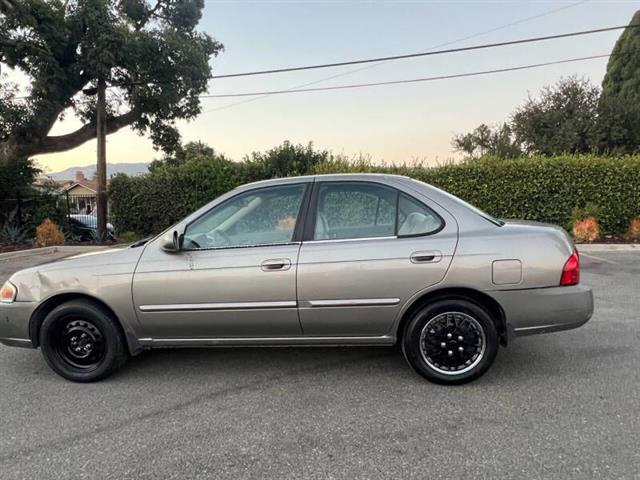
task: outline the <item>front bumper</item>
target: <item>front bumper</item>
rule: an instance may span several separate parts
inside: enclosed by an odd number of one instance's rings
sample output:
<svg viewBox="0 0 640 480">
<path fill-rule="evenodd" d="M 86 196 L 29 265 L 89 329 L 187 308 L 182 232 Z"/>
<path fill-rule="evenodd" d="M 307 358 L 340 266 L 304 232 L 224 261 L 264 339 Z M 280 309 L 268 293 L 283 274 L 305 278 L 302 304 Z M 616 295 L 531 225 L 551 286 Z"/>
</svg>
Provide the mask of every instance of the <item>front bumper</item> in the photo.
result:
<svg viewBox="0 0 640 480">
<path fill-rule="evenodd" d="M 29 333 L 29 323 L 31 316 L 37 305 L 35 302 L 16 302 L 5 304 L 0 302 L 0 343 L 11 346 L 18 346 L 22 347 L 33 348 Z"/>
<path fill-rule="evenodd" d="M 592 290 L 588 287 L 583 285 L 487 292 L 500 304 L 504 311 L 509 339 L 520 336 L 552 332 L 576 328 L 587 322 L 592 316 L 594 307 Z"/>
</svg>

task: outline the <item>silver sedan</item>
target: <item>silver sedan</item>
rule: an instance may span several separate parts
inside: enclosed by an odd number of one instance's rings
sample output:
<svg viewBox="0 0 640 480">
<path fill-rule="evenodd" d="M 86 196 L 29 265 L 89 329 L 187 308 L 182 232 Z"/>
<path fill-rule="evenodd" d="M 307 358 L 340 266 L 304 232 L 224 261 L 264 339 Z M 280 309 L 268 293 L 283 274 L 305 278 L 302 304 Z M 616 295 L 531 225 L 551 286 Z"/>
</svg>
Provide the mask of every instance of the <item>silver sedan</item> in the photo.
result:
<svg viewBox="0 0 640 480">
<path fill-rule="evenodd" d="M 579 283 L 579 256 L 570 237 L 559 226 L 496 219 L 444 191 L 407 177 L 369 174 L 343 174 L 270 180 L 242 186 L 218 198 L 154 238 L 125 247 L 78 256 L 15 273 L 0 290 L 0 343 L 41 349 L 46 363 L 63 378 L 83 382 L 106 378 L 132 355 L 156 347 L 363 345 L 399 345 L 410 367 L 430 381 L 448 384 L 469 382 L 483 374 L 492 364 L 500 344 L 507 345 L 517 336 L 571 329 L 586 323 L 594 311 L 591 289 Z"/>
</svg>

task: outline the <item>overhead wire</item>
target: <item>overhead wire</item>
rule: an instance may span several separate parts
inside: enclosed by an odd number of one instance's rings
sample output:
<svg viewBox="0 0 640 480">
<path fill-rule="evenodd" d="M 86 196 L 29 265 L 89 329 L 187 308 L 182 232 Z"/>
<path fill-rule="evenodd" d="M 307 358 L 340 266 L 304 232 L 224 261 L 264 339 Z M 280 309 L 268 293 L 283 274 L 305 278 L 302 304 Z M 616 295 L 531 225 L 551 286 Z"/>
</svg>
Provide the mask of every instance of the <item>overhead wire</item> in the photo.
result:
<svg viewBox="0 0 640 480">
<path fill-rule="evenodd" d="M 448 79 L 476 76 L 509 72 L 562 64 L 610 57 L 615 54 L 603 54 L 571 58 L 545 62 L 502 68 L 435 76 L 407 79 L 341 85 L 322 87 L 278 90 L 224 94 L 201 95 L 200 98 L 225 98 L 284 94 L 295 93 L 301 93 L 350 89 L 379 86 L 383 86 L 424 82 Z M 630 54 L 629 53 L 616 53 L 615 55 Z"/>
</svg>

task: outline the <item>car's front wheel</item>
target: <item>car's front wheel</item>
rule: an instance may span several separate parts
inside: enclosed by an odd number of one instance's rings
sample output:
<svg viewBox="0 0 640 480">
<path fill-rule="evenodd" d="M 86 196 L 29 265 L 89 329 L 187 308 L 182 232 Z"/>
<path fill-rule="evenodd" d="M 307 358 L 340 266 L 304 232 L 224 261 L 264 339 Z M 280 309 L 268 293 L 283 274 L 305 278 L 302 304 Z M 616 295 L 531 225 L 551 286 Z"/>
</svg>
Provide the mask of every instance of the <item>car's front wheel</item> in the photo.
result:
<svg viewBox="0 0 640 480">
<path fill-rule="evenodd" d="M 75 300 L 57 306 L 47 315 L 40 329 L 40 345 L 45 361 L 56 373 L 69 380 L 77 382 L 88 382 L 100 380 L 110 375 L 126 361 L 128 355 L 124 339 L 117 324 L 108 311 L 98 304 L 87 301 Z"/>
<path fill-rule="evenodd" d="M 476 303 L 462 299 L 443 299 L 426 305 L 415 312 L 406 325 L 402 339 L 402 350 L 406 359 L 416 372 L 433 382 L 444 384 L 460 384 L 469 382 L 481 376 L 490 367 L 497 353 L 499 342 L 499 336 L 495 325 L 487 311 Z"/>
</svg>

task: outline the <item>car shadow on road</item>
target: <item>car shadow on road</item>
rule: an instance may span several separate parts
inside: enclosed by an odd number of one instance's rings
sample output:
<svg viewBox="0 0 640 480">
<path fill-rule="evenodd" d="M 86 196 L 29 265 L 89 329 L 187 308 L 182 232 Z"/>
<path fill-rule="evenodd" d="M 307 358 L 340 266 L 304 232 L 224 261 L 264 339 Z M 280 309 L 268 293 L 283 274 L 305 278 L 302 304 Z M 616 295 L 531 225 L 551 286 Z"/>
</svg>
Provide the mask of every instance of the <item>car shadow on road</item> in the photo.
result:
<svg viewBox="0 0 640 480">
<path fill-rule="evenodd" d="M 147 351 L 131 360 L 118 376 L 123 379 L 129 376 L 166 376 L 185 371 L 193 378 L 215 375 L 241 377 L 251 374 L 259 376 L 277 373 L 292 375 L 306 374 L 311 375 L 324 373 L 326 369 L 332 370 L 332 375 L 363 380 L 370 377 L 376 381 L 386 378 L 393 378 L 395 382 L 400 378 L 410 381 L 423 382 L 422 378 L 413 372 L 402 356 L 400 349 L 393 347 L 317 347 L 311 348 L 293 347 L 271 348 L 247 348 L 195 349 L 162 349 Z M 568 348 L 560 343 L 550 343 L 538 338 L 520 341 L 506 348 L 500 348 L 493 367 L 478 381 L 485 384 L 498 384 L 520 380 L 528 381 L 533 377 L 557 377 L 569 373 L 579 375 L 585 371 L 574 359 L 581 358 L 583 366 L 586 360 L 621 354 L 621 350 L 613 348 L 584 346 L 577 343 Z"/>
<path fill-rule="evenodd" d="M 227 348 L 183 348 L 150 350 L 132 358 L 123 371 L 127 370 L 133 375 L 165 375 L 172 370 L 186 372 L 194 376 L 227 375 L 231 374 L 242 375 L 253 373 L 273 373 L 296 372 L 320 370 L 324 367 L 330 367 L 335 370 L 347 373 L 351 371 L 360 373 L 370 369 L 378 370 L 383 366 L 395 375 L 407 368 L 398 349 L 391 347 L 315 347 L 311 348 L 297 347 L 231 347 Z"/>
<path fill-rule="evenodd" d="M 321 347 L 305 348 L 301 347 L 205 348 L 182 348 L 149 350 L 131 358 L 123 368 L 104 382 L 153 381 L 169 381 L 188 378 L 192 381 L 203 381 L 209 377 L 236 379 L 259 377 L 280 377 L 304 375 L 324 375 L 328 372 L 347 381 L 354 378 L 364 381 L 368 379 L 377 382 L 387 379 L 423 382 L 422 378 L 412 371 L 396 347 L 364 347 Z M 486 374 L 473 384 L 492 385 L 522 381 L 529 382 L 534 376 L 551 378 L 567 375 L 581 376 L 587 373 L 585 363 L 600 361 L 606 357 L 624 354 L 626 350 L 612 347 L 588 345 L 574 341 L 568 346 L 559 341 L 545 341 L 545 336 L 519 340 L 506 348 L 500 348 L 495 362 Z M 31 355 L 17 355 L 18 351 L 12 349 L 12 355 L 4 359 L 5 367 L 18 376 L 42 375 L 51 374 L 38 352 L 30 351 Z"/>
</svg>

